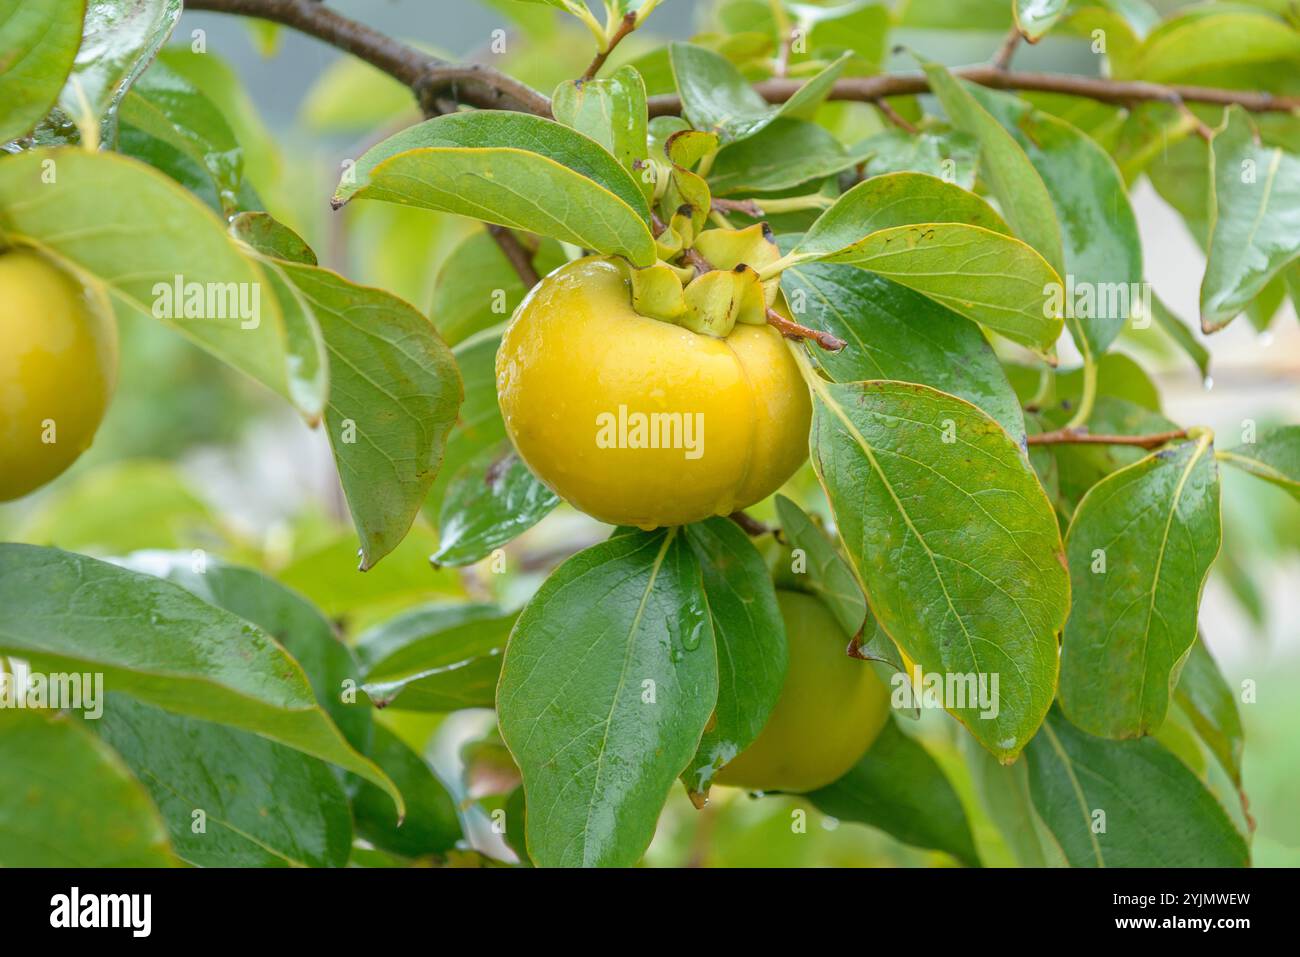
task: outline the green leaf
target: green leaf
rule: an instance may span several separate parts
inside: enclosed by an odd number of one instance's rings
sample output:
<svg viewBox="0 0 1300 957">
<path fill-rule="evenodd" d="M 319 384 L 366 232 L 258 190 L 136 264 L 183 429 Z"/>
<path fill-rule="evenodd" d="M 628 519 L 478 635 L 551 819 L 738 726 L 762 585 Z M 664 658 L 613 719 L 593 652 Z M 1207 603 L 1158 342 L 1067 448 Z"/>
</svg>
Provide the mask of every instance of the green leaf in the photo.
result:
<svg viewBox="0 0 1300 957">
<path fill-rule="evenodd" d="M 1010 765 L 1003 765 L 966 735 L 961 740 L 961 749 L 976 797 L 1014 864 L 1028 868 L 1063 867 L 1066 863 L 1063 852 L 1036 810 L 1031 797 L 1027 761 L 1023 758 Z M 1001 866 L 996 849 L 987 833 L 980 834 L 979 849 L 987 866 Z"/>
<path fill-rule="evenodd" d="M 1155 740 L 1115 741 L 1093 737 L 1075 727 L 1054 711 L 1027 750 L 1031 794 L 1036 807 L 1073 867 L 1241 867 L 1249 864 L 1249 849 L 1220 804 L 1185 765 Z"/>
<path fill-rule="evenodd" d="M 498 691 L 500 731 L 521 770 L 527 799 L 527 847 L 538 866 L 595 865 L 630 866 L 639 859 L 652 838 L 661 808 L 673 783 L 693 757 L 718 696 L 718 667 L 713 630 L 698 563 L 682 531 L 672 528 L 651 532 L 629 532 L 583 551 L 560 566 L 524 608 L 508 646 Z"/>
<path fill-rule="evenodd" d="M 243 188 L 243 164 L 242 151 L 228 123 L 213 103 L 184 78 L 161 63 L 155 63 L 140 79 L 124 99 L 119 111 L 120 121 L 150 138 L 157 140 L 182 154 L 197 169 L 206 173 L 220 212 L 228 216 L 240 206 L 240 195 Z"/>
<path fill-rule="evenodd" d="M 463 835 L 454 799 L 426 761 L 391 732 L 378 725 L 369 755 L 400 788 L 406 800 L 407 814 L 400 822 L 391 803 L 382 791 L 365 781 L 360 782 L 353 800 L 357 834 L 378 848 L 407 857 L 417 857 L 449 851 Z"/>
<path fill-rule="evenodd" d="M 1011 232 L 999 214 L 980 197 L 960 187 L 933 176 L 912 172 L 898 172 L 872 177 L 851 188 L 820 216 L 796 247 L 796 253 L 810 256 L 827 257 L 843 253 L 876 231 L 899 226 L 929 223 L 964 223 L 1007 235 Z"/>
<path fill-rule="evenodd" d="M 485 231 L 475 231 L 451 251 L 440 268 L 434 288 L 430 316 L 441 335 L 448 344 L 455 346 L 473 334 L 507 321 L 528 291 L 494 239 Z M 538 245 L 532 261 L 538 274 L 544 276 L 566 262 L 562 247 L 555 240 L 544 239 Z"/>
<path fill-rule="evenodd" d="M 647 158 L 647 115 L 645 86 L 636 68 L 624 65 L 607 78 L 567 81 L 557 87 L 552 99 L 552 111 L 557 121 L 574 129 L 602 145 L 639 183 L 648 201 L 652 196 L 655 182 L 643 180 L 640 170 Z"/>
<path fill-rule="evenodd" d="M 717 53 L 693 44 L 677 42 L 669 46 L 672 68 L 682 105 L 683 114 L 695 129 L 715 133 L 724 144 L 747 138 L 769 124 L 776 116 L 776 109 L 768 104 L 733 65 Z"/>
<path fill-rule="evenodd" d="M 839 173 L 862 161 L 866 150 L 849 150 L 820 125 L 800 119 L 776 119 L 758 134 L 727 146 L 719 151 L 708 176 L 709 187 L 716 195 L 761 193 L 783 190 Z"/>
<path fill-rule="evenodd" d="M 1211 70 L 1245 65 L 1300 60 L 1300 32 L 1265 11 L 1242 9 L 1218 11 L 1215 5 L 1207 4 L 1167 20 L 1150 33 L 1134 56 L 1132 66 L 1125 72 L 1133 77 L 1156 82 L 1168 82 L 1179 79 L 1203 77 Z"/>
<path fill-rule="evenodd" d="M 928 672 L 967 674 L 999 683 L 997 714 L 983 717 L 975 702 L 949 708 L 987 748 L 1004 761 L 1012 759 L 1036 731 L 1054 696 L 1057 664 L 1056 636 L 1068 611 L 1068 580 L 1058 528 L 1050 504 L 1017 443 L 992 419 L 967 402 L 924 386 L 888 381 L 840 385 L 815 379 L 811 458 L 832 507 L 840 533 L 878 623 L 909 658 Z"/>
<path fill-rule="evenodd" d="M 818 258 L 828 262 L 844 262 L 870 271 L 923 294 L 943 306 L 1039 353 L 1045 353 L 1059 336 L 1064 321 L 1058 312 L 1052 312 L 1044 291 L 1052 286 L 1061 287 L 1059 276 L 1038 253 L 1020 240 L 979 227 L 962 224 L 938 223 L 880 229 L 842 251 Z"/>
<path fill-rule="evenodd" d="M 1015 0 L 1013 7 L 1016 27 L 1024 37 L 1032 43 L 1037 41 L 1050 31 L 1065 12 L 1068 6 L 1068 0 Z"/>
<path fill-rule="evenodd" d="M 116 309 L 159 318 L 223 361 L 248 374 L 286 398 L 291 397 L 286 340 L 282 316 L 273 295 L 262 294 L 268 281 L 259 266 L 244 254 L 212 211 L 167 177 L 137 161 L 116 154 L 69 149 L 35 150 L 0 159 L 0 231 L 10 242 L 35 244 L 105 284 Z M 213 316 L 203 303 L 200 317 L 186 317 L 184 310 L 190 284 L 224 293 Z M 179 303 L 173 293 L 178 275 L 186 285 Z"/>
<path fill-rule="evenodd" d="M 173 712 L 247 730 L 335 764 L 376 782 L 401 804 L 397 789 L 374 765 L 351 748 L 338 729 L 317 704 L 302 668 L 270 636 L 234 615 L 207 604 L 176 584 L 71 553 L 25 545 L 1 544 L 0 549 L 0 604 L 13 614 L 0 628 L 0 644 L 5 652 L 54 666 L 104 672 L 106 685 Z"/>
<path fill-rule="evenodd" d="M 1246 472 L 1287 490 L 1294 497 L 1300 500 L 1300 426 L 1283 426 L 1260 435 L 1255 442 L 1238 446 L 1219 454 L 1220 459 Z"/>
<path fill-rule="evenodd" d="M 866 601 L 850 567 L 827 536 L 798 505 L 783 495 L 777 494 L 775 503 L 783 534 L 792 547 L 803 551 L 808 563 L 801 582 L 809 592 L 819 598 L 832 612 L 847 635 L 856 636 L 863 630 L 868 612 Z"/>
<path fill-rule="evenodd" d="M 773 585 L 763 558 L 738 525 L 726 518 L 717 517 L 688 526 L 684 532 L 702 571 L 704 591 L 716 641 L 719 691 L 713 719 L 700 741 L 695 755 L 681 777 L 694 801 L 707 796 L 714 775 L 756 739 L 779 699 L 786 675 L 787 653 L 785 628 Z"/>
<path fill-rule="evenodd" d="M 408 303 L 382 290 L 355 285 L 332 271 L 283 261 L 279 266 L 304 299 L 323 336 L 329 353 L 331 388 L 324 418 L 347 500 L 362 543 L 363 572 L 393 550 L 409 530 L 440 469 L 449 433 L 455 423 L 464 392 L 454 357 L 427 318 Z"/>
<path fill-rule="evenodd" d="M 869 272 L 845 265 L 810 263 L 792 267 L 781 274 L 782 287 L 798 321 L 813 328 L 828 331 L 849 343 L 847 349 L 834 353 L 816 350 L 813 357 L 832 379 L 842 383 L 873 379 L 889 379 L 924 384 L 967 400 L 997 420 L 1018 442 L 1024 439 L 1025 424 L 1018 399 L 986 338 L 978 327 L 921 294 Z"/>
<path fill-rule="evenodd" d="M 360 669 L 350 650 L 337 636 L 329 621 L 303 597 L 258 570 L 228 564 L 210 557 L 184 552 L 138 551 L 115 563 L 177 583 L 209 604 L 222 608 L 254 624 L 276 640 L 301 666 L 311 686 L 316 699 L 355 748 L 363 753 L 369 745 L 372 724 L 369 706 L 364 702 L 347 703 L 343 693 L 359 684 Z"/>
<path fill-rule="evenodd" d="M 1244 742 L 1244 734 L 1235 696 L 1199 634 L 1185 661 L 1175 693 L 1176 700 L 1188 715 L 1199 736 L 1216 757 L 1235 785 L 1241 786 L 1241 765 Z"/>
<path fill-rule="evenodd" d="M 968 134 L 958 131 L 923 131 L 917 134 L 891 127 L 859 142 L 852 150 L 855 154 L 866 154 L 865 173 L 871 177 L 893 172 L 912 171 L 935 176 L 969 190 L 974 188 L 978 153 L 978 142 Z"/>
<path fill-rule="evenodd" d="M 66 715 L 7 708 L 0 710 L 0 812 L 0 865 L 7 867 L 170 867 L 177 863 L 168 844 L 167 831 L 148 794 L 111 748 Z"/>
<path fill-rule="evenodd" d="M 317 258 L 314 252 L 298 234 L 265 212 L 254 211 L 240 213 L 231 218 L 229 229 L 232 236 L 268 257 L 313 266 L 317 265 Z"/>
<path fill-rule="evenodd" d="M 886 832 L 906 844 L 945 851 L 967 866 L 980 865 L 963 806 L 949 780 L 924 747 L 901 730 L 896 720 L 889 720 L 867 752 L 844 776 L 806 796 L 819 810 L 840 820 L 863 823 Z"/>
<path fill-rule="evenodd" d="M 1097 143 L 1065 121 L 1027 105 L 1021 98 L 972 86 L 966 92 L 1015 139 L 1047 188 L 1060 228 L 1065 267 L 1074 289 L 1091 292 L 1093 305 L 1076 310 L 1074 302 L 1067 303 L 1066 321 L 1081 352 L 1099 357 L 1106 350 L 1123 328 L 1140 294 L 1142 255 L 1136 220 L 1128 199 L 1126 186 L 1113 160 Z"/>
<path fill-rule="evenodd" d="M 655 260 L 654 241 L 649 230 L 650 212 L 639 182 L 596 142 L 567 126 L 528 114 L 483 110 L 436 117 L 401 132 L 370 149 L 345 176 L 332 201 L 336 207 L 354 198 L 370 198 L 459 214 L 552 237 L 606 253 L 624 255 L 636 265 L 647 266 Z M 565 196 L 566 203 L 556 204 L 556 196 Z"/>
<path fill-rule="evenodd" d="M 1159 297 L 1152 295 L 1151 302 L 1151 318 L 1195 364 L 1203 380 L 1209 377 L 1211 355 L 1196 337 L 1191 328 L 1172 312 Z"/>
<path fill-rule="evenodd" d="M 464 384 L 464 399 L 457 424 L 448 438 L 442 469 L 424 508 L 431 518 L 435 516 L 454 476 L 468 463 L 489 449 L 494 448 L 507 438 L 496 391 L 495 359 L 501 339 L 500 332 L 486 331 L 462 341 L 452 350 Z"/>
<path fill-rule="evenodd" d="M 5 114 L 0 120 L 0 143 L 5 143 L 27 134 L 52 108 L 73 65 L 82 37 L 86 0 L 49 0 L 38 5 L 24 0 L 0 0 L 0 77 L 0 102 L 5 103 Z"/>
<path fill-rule="evenodd" d="M 1243 109 L 1231 106 L 1226 112 L 1224 124 L 1216 133 L 1210 147 L 1211 195 L 1207 264 L 1200 294 L 1201 322 L 1206 333 L 1221 328 L 1239 314 L 1284 267 L 1300 258 L 1300 156 L 1259 144 L 1257 131 Z"/>
<path fill-rule="evenodd" d="M 1063 641 L 1060 696 L 1064 712 L 1074 724 L 1095 735 L 1114 738 L 1137 737 L 1157 731 L 1165 718 L 1182 663 L 1196 637 L 1197 611 L 1204 582 L 1221 543 L 1219 481 L 1209 432 L 1194 439 L 1156 452 L 1102 480 L 1087 493 L 1075 511 L 1066 540 L 1073 602 Z"/>
<path fill-rule="evenodd" d="M 798 119 L 811 120 L 819 107 L 830 94 L 835 83 L 848 65 L 855 58 L 851 52 L 845 52 L 828 64 L 809 79 L 787 100 L 778 106 L 776 112 L 776 118 Z"/>
<path fill-rule="evenodd" d="M 182 0 L 88 0 L 81 43 L 71 72 L 58 98 L 58 108 L 76 123 L 84 142 L 110 142 L 114 126 L 114 114 L 123 97 L 167 41 L 182 11 Z"/>
<path fill-rule="evenodd" d="M 369 629 L 358 639 L 357 648 L 366 667 L 365 692 L 378 706 L 413 711 L 443 712 L 493 705 L 502 653 L 518 614 L 503 614 L 494 605 L 433 605 L 411 610 Z"/>
<path fill-rule="evenodd" d="M 337 778 L 326 763 L 251 733 L 173 714 L 118 694 L 109 694 L 102 719 L 92 723 L 103 739 L 112 746 L 146 787 L 161 812 L 177 854 L 190 865 L 205 867 L 338 867 L 346 864 L 351 846 L 352 822 L 348 801 Z M 196 812 L 202 812 L 203 830 L 195 832 Z M 392 801 L 385 795 L 382 800 L 392 810 Z"/>
<path fill-rule="evenodd" d="M 439 522 L 440 540 L 438 551 L 430 558 L 437 565 L 462 566 L 478 562 L 540 521 L 559 504 L 560 499 L 534 476 L 509 444 L 505 443 L 489 449 L 472 460 L 452 477 L 442 504 Z"/>
<path fill-rule="evenodd" d="M 1000 204 L 1004 216 L 1018 235 L 1039 252 L 1058 274 L 1065 275 L 1065 261 L 1061 227 L 1053 213 L 1052 196 L 1047 186 L 1016 140 L 971 92 L 970 85 L 953 77 L 944 66 L 925 62 L 924 67 L 933 93 L 937 96 L 955 127 L 975 137 L 979 143 L 981 175 Z"/>
</svg>

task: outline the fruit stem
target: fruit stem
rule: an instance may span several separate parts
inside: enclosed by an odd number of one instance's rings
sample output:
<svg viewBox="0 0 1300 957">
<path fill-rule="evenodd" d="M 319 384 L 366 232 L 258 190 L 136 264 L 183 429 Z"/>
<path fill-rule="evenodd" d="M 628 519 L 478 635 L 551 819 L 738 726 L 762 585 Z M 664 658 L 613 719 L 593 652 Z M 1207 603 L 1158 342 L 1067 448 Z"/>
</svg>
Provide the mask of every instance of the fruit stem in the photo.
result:
<svg viewBox="0 0 1300 957">
<path fill-rule="evenodd" d="M 792 252 L 769 264 L 758 271 L 760 281 L 765 281 L 780 275 L 785 269 L 803 261 L 804 257 Z"/>
<path fill-rule="evenodd" d="M 812 329 L 785 318 L 769 306 L 766 313 L 768 323 L 778 330 L 782 335 L 791 340 L 814 340 L 824 351 L 837 352 L 843 349 L 847 345 L 845 341 L 828 332 Z"/>
<path fill-rule="evenodd" d="M 729 515 L 730 519 L 751 537 L 759 537 L 777 531 L 772 527 L 754 518 L 742 510 L 737 510 Z"/>
<path fill-rule="evenodd" d="M 815 193 L 799 196 L 766 199 L 759 201 L 751 201 L 759 204 L 763 213 L 768 214 L 799 211 L 813 209 L 827 209 L 836 201 L 831 197 Z"/>
</svg>

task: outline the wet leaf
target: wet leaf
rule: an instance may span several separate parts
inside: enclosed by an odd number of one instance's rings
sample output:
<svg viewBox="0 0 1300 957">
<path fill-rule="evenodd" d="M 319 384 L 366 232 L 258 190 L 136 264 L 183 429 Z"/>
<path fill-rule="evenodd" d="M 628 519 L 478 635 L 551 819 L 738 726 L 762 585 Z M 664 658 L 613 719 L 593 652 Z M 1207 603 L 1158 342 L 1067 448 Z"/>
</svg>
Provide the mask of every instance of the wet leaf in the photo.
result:
<svg viewBox="0 0 1300 957">
<path fill-rule="evenodd" d="M 1058 528 L 1052 509 L 1023 452 L 1001 426 L 969 403 L 928 387 L 889 381 L 842 384 L 815 382 L 811 459 L 830 501 L 841 536 L 877 621 L 904 653 L 927 672 L 981 676 L 990 689 L 995 674 L 999 683 L 997 715 L 983 714 L 975 701 L 949 702 L 949 709 L 987 748 L 1004 761 L 1013 758 L 1036 731 L 1054 696 L 1057 664 L 1056 635 L 1068 611 L 1068 580 Z"/>
<path fill-rule="evenodd" d="M 1209 433 L 1149 455 L 1105 478 L 1088 492 L 1075 510 L 1066 539 L 1073 602 L 1063 641 L 1060 694 L 1063 711 L 1074 724 L 1095 735 L 1113 738 L 1138 737 L 1159 730 L 1168 710 L 1181 666 L 1196 636 L 1197 613 L 1204 582 L 1221 543 L 1219 480 Z"/>
<path fill-rule="evenodd" d="M 674 781 L 691 760 L 718 698 L 718 667 L 713 628 L 701 583 L 701 569 L 681 529 L 620 534 L 571 558 L 554 572 L 524 609 L 508 645 L 498 693 L 498 712 L 502 736 L 521 768 L 527 799 L 527 847 L 538 866 L 595 865 L 629 866 L 637 862 L 653 836 L 660 810 Z"/>
</svg>

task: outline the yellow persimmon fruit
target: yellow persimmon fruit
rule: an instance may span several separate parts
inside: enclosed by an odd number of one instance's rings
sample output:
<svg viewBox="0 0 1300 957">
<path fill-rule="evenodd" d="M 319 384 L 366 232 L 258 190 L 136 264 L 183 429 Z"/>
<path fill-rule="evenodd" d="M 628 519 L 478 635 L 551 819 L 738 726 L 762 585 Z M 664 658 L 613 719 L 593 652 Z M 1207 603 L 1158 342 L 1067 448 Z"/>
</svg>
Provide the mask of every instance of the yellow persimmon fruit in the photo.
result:
<svg viewBox="0 0 1300 957">
<path fill-rule="evenodd" d="M 115 388 L 118 356 L 116 322 L 100 291 L 86 286 L 39 253 L 25 249 L 0 250 L 0 501 L 20 498 L 58 476 L 90 445 Z"/>
<path fill-rule="evenodd" d="M 807 388 L 780 334 L 767 325 L 739 324 L 722 337 L 697 333 L 672 322 L 643 315 L 633 310 L 630 272 L 624 264 L 605 258 L 587 257 L 558 268 L 533 289 L 517 309 L 505 333 L 496 360 L 498 394 L 506 428 L 518 452 L 533 472 L 567 502 L 604 522 L 646 528 L 684 524 L 729 513 L 763 499 L 782 485 L 806 458 L 811 409 Z"/>
<path fill-rule="evenodd" d="M 830 610 L 814 595 L 778 589 L 777 598 L 786 627 L 789 658 L 786 678 L 777 704 L 756 740 L 716 774 L 713 783 L 764 791 L 805 792 L 827 785 L 848 771 L 877 738 L 889 715 L 890 691 L 868 663 L 845 654 L 849 639 Z"/>
</svg>

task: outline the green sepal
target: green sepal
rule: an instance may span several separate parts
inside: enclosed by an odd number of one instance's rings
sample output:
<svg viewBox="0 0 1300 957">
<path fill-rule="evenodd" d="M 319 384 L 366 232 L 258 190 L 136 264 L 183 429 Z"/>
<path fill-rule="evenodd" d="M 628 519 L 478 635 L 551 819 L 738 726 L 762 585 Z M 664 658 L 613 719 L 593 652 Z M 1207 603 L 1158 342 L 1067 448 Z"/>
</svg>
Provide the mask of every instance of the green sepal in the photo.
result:
<svg viewBox="0 0 1300 957">
<path fill-rule="evenodd" d="M 674 268 L 665 263 L 661 262 L 645 268 L 629 270 L 632 293 L 632 307 L 639 314 L 670 322 L 677 322 L 687 310 L 682 282 Z"/>
</svg>

